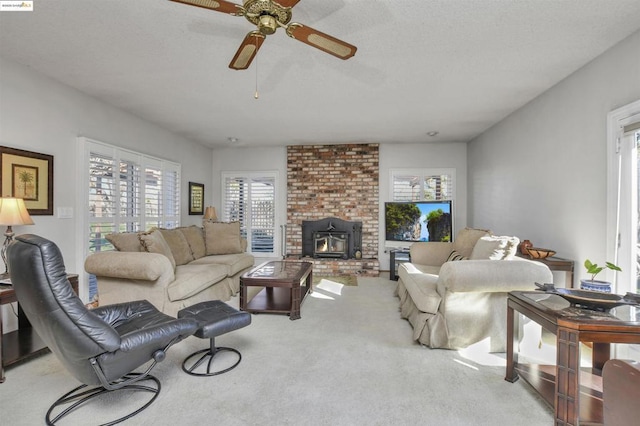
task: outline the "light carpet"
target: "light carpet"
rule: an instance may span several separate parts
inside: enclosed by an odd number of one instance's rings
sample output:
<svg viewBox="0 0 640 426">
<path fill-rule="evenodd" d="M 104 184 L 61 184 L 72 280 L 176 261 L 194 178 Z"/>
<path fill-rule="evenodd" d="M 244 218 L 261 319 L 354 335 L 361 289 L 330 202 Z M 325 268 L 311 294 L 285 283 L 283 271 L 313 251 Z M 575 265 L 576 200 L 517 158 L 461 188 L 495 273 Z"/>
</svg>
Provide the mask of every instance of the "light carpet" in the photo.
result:
<svg viewBox="0 0 640 426">
<path fill-rule="evenodd" d="M 554 423 L 551 411 L 522 380 L 512 384 L 505 381 L 504 355 L 486 354 L 479 359 L 456 351 L 427 349 L 413 342 L 411 326 L 400 317 L 397 298 L 392 295 L 396 282 L 387 279 L 359 277 L 359 286 L 345 286 L 335 283 L 318 286 L 304 301 L 300 320 L 290 321 L 286 315 L 261 314 L 252 316 L 252 325 L 216 338 L 217 345 L 237 348 L 242 354 L 242 362 L 235 370 L 216 377 L 191 377 L 182 372 L 180 364 L 189 353 L 207 347 L 208 341 L 191 337 L 171 348 L 165 361 L 157 366 L 153 373 L 162 381 L 162 391 L 154 404 L 126 424 L 140 425 L 366 425 L 493 425 L 546 426 Z M 5 383 L 0 385 L 0 417 L 6 425 L 42 425 L 47 408 L 57 397 L 79 384 L 63 368 L 53 355 L 48 354 L 9 369 Z M 94 403 L 80 410 L 71 424 L 88 425 L 103 420 L 105 414 L 116 415 L 119 407 L 133 408 L 132 403 L 138 395 L 123 397 L 114 397 L 99 404 Z M 238 297 L 228 303 L 237 308 Z"/>
<path fill-rule="evenodd" d="M 319 275 L 313 274 L 313 285 L 315 286 L 320 284 L 324 281 L 332 283 L 340 284 L 348 286 L 358 286 L 358 277 L 353 275 L 328 276 Z"/>
</svg>

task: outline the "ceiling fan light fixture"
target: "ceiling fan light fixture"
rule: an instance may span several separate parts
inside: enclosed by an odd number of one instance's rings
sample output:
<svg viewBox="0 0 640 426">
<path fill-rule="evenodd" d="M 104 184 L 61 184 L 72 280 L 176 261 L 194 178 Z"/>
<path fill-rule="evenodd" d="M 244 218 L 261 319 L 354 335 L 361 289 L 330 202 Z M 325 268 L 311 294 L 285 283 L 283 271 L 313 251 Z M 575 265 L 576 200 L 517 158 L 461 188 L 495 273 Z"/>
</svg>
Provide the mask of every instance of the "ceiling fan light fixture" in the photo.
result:
<svg viewBox="0 0 640 426">
<path fill-rule="evenodd" d="M 265 35 L 269 35 L 274 34 L 278 27 L 278 24 L 276 18 L 270 15 L 264 14 L 259 17 L 258 28 L 261 33 Z"/>
<path fill-rule="evenodd" d="M 235 16 L 243 16 L 246 20 L 255 25 L 255 29 L 245 37 L 228 67 L 235 70 L 244 70 L 248 68 L 255 57 L 266 36 L 275 33 L 279 27 L 283 28 L 290 37 L 318 49 L 344 60 L 348 59 L 356 54 L 357 47 L 310 27 L 297 23 L 292 23 L 292 10 L 301 0 L 242 0 L 242 6 L 233 2 L 233 0 L 170 0 L 176 2 L 199 7 Z"/>
</svg>

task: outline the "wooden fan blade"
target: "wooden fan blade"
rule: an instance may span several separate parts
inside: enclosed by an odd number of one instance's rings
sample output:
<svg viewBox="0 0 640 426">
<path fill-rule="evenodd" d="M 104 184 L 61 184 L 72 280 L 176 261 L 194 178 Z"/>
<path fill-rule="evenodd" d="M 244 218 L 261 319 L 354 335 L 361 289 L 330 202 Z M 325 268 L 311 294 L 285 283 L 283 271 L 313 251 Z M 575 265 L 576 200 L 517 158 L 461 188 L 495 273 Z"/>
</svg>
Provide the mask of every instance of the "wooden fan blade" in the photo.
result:
<svg viewBox="0 0 640 426">
<path fill-rule="evenodd" d="M 287 8 L 292 8 L 301 0 L 273 0 L 274 2 L 279 4 L 281 6 Z"/>
<path fill-rule="evenodd" d="M 344 60 L 348 59 L 356 54 L 357 47 L 307 26 L 297 23 L 291 23 L 286 29 L 287 34 L 293 38 Z"/>
<path fill-rule="evenodd" d="M 266 36 L 258 31 L 249 32 L 241 44 L 234 57 L 228 67 L 237 70 L 243 70 L 248 68 L 263 42 Z"/>
<path fill-rule="evenodd" d="M 199 7 L 216 11 L 233 15 L 239 15 L 242 10 L 241 6 L 224 0 L 169 0 L 171 1 Z"/>
</svg>

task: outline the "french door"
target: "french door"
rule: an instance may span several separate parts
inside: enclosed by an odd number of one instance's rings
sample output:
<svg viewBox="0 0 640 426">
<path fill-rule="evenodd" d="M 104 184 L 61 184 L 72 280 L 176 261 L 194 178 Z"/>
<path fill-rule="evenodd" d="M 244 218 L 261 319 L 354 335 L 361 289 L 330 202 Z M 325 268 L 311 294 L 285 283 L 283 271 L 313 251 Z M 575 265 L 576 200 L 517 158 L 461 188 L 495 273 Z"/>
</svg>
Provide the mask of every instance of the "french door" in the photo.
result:
<svg viewBox="0 0 640 426">
<path fill-rule="evenodd" d="M 613 235 L 609 239 L 615 244 L 612 248 L 614 261 L 623 270 L 615 275 L 615 293 L 622 294 L 629 292 L 640 293 L 640 216 L 639 212 L 640 184 L 640 176 L 638 172 L 640 167 L 639 149 L 640 145 L 640 100 L 613 112 L 609 118 L 610 131 L 609 158 L 609 210 L 610 216 L 615 223 L 615 230 L 609 229 Z"/>
<path fill-rule="evenodd" d="M 624 294 L 628 292 L 640 293 L 640 214 L 639 210 L 640 188 L 640 100 L 633 103 L 611 112 L 608 116 L 608 142 L 607 151 L 608 163 L 607 210 L 608 214 L 607 225 L 607 255 L 623 270 L 615 274 L 613 293 Z M 640 345 L 622 345 L 614 345 L 612 357 L 627 359 L 640 360 Z"/>
</svg>

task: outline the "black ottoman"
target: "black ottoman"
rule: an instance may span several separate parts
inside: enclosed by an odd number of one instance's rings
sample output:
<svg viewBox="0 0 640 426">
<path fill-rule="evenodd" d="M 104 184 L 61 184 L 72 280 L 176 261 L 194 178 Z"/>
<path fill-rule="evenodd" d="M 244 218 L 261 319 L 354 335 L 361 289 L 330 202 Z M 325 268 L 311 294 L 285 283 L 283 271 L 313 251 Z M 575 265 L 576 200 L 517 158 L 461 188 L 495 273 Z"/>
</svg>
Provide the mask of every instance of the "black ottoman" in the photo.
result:
<svg viewBox="0 0 640 426">
<path fill-rule="evenodd" d="M 201 339 L 210 338 L 210 348 L 197 351 L 187 357 L 182 364 L 182 368 L 186 373 L 196 376 L 212 376 L 224 373 L 229 371 L 236 367 L 241 361 L 241 355 L 239 351 L 232 348 L 215 346 L 215 337 L 237 329 L 243 328 L 251 323 L 251 313 L 239 311 L 221 301 L 220 300 L 202 302 L 183 309 L 178 312 L 178 318 L 192 318 L 198 321 L 199 329 L 193 334 Z M 238 356 L 237 362 L 232 366 L 222 370 L 212 372 L 211 369 L 214 356 L 221 351 L 228 351 L 235 352 Z M 206 372 L 199 373 L 194 371 L 204 363 L 208 359 Z M 187 367 L 191 359 L 196 357 L 201 354 L 200 358 L 189 367 Z"/>
</svg>

